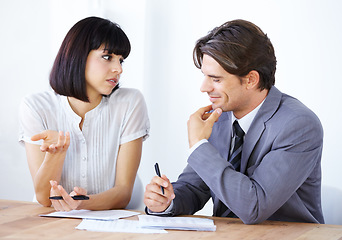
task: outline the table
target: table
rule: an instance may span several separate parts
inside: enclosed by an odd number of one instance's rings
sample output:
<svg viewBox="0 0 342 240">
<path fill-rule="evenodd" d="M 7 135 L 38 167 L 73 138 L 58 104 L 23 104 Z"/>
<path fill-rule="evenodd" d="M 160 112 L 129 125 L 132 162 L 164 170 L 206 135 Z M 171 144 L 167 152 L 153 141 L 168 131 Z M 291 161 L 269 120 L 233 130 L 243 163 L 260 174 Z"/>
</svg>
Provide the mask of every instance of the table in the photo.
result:
<svg viewBox="0 0 342 240">
<path fill-rule="evenodd" d="M 148 240 L 161 239 L 183 239 L 209 239 L 213 240 L 220 239 L 259 239 L 281 240 L 282 239 L 301 240 L 305 239 L 316 240 L 342 239 L 342 225 L 333 225 L 302 223 L 297 223 L 270 221 L 266 221 L 260 224 L 254 225 L 245 225 L 239 219 L 231 218 L 211 217 L 214 221 L 217 228 L 216 232 L 206 232 L 186 231 L 168 230 L 169 234 L 147 234 L 125 233 L 114 233 L 94 232 L 74 229 L 81 221 L 81 219 L 57 218 L 39 217 L 40 214 L 45 214 L 53 211 L 53 208 L 43 207 L 37 203 L 8 200 L 0 200 L 0 239 L 78 239 L 144 239 Z M 136 216 L 130 219 L 138 219 Z"/>
</svg>

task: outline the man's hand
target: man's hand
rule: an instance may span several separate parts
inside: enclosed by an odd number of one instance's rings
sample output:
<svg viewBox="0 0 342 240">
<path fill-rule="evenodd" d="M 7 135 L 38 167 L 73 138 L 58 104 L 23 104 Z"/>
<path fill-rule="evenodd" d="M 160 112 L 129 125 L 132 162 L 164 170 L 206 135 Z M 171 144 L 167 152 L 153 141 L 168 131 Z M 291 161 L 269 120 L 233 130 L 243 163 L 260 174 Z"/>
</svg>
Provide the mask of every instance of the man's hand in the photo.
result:
<svg viewBox="0 0 342 240">
<path fill-rule="evenodd" d="M 145 193 L 144 196 L 144 202 L 148 209 L 149 208 L 151 211 L 156 212 L 162 212 L 166 210 L 168 208 L 175 196 L 172 185 L 169 180 L 164 174 L 160 177 L 156 176 L 152 178 L 151 182 L 146 187 Z M 164 188 L 164 194 L 162 193 L 161 186 L 165 187 Z"/>
<path fill-rule="evenodd" d="M 209 113 L 212 109 L 211 105 L 201 108 L 193 114 L 190 117 L 188 121 L 188 134 L 189 146 L 190 148 L 195 144 L 201 140 L 204 139 L 208 139 L 212 133 L 212 129 L 214 124 L 218 119 L 222 113 L 222 109 L 218 108 L 213 111 L 214 112 Z"/>
</svg>

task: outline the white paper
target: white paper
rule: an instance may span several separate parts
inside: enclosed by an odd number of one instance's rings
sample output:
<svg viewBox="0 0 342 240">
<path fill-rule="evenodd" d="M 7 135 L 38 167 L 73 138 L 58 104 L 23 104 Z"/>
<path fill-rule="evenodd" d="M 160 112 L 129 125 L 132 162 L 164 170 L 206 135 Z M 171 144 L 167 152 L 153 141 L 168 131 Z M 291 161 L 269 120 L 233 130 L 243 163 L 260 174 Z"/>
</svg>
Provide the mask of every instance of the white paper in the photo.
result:
<svg viewBox="0 0 342 240">
<path fill-rule="evenodd" d="M 114 232 L 135 233 L 167 233 L 167 231 L 163 230 L 155 229 L 141 228 L 138 223 L 138 221 L 130 220 L 124 220 L 122 219 L 110 221 L 97 220 L 89 219 L 83 219 L 81 223 L 75 229 L 91 231 L 104 232 Z"/>
<path fill-rule="evenodd" d="M 146 228 L 165 229 L 187 230 L 206 231 L 216 231 L 216 225 L 215 227 L 214 222 L 212 219 L 193 217 L 165 217 L 146 215 L 139 215 L 139 226 Z"/>
<path fill-rule="evenodd" d="M 121 218 L 125 218 L 141 214 L 138 212 L 136 212 L 124 210 L 105 210 L 101 211 L 83 210 L 71 210 L 73 211 L 65 212 L 55 212 L 48 214 L 44 215 L 40 215 L 40 216 L 47 217 L 55 217 L 76 218 L 89 219 L 108 220 L 115 220 Z"/>
</svg>

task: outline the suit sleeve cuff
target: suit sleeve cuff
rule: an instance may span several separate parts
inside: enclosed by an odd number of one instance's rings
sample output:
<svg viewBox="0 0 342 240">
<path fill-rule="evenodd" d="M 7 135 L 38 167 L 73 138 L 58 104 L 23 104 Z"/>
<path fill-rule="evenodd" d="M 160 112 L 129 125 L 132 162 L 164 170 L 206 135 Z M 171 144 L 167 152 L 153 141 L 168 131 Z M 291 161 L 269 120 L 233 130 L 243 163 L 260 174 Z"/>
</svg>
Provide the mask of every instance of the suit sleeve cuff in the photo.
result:
<svg viewBox="0 0 342 240">
<path fill-rule="evenodd" d="M 189 149 L 188 156 L 190 156 L 194 150 L 195 150 L 201 145 L 204 143 L 208 142 L 208 141 L 207 139 L 203 139 L 201 140 L 195 144 Z"/>
<path fill-rule="evenodd" d="M 171 203 L 167 209 L 164 210 L 166 211 L 160 212 L 154 212 L 149 209 L 148 210 L 147 206 L 145 210 L 146 214 L 151 215 L 159 215 L 163 216 L 168 215 L 172 215 L 173 203 L 173 201 L 171 201 Z"/>
</svg>

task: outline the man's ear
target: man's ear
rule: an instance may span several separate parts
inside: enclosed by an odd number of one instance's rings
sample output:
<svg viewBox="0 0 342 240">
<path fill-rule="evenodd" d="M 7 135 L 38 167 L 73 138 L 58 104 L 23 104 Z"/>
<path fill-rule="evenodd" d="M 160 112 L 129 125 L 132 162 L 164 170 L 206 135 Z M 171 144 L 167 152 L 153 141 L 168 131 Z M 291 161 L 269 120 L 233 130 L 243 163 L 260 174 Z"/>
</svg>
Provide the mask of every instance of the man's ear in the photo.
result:
<svg viewBox="0 0 342 240">
<path fill-rule="evenodd" d="M 249 72 L 246 77 L 246 85 L 247 89 L 253 89 L 253 88 L 257 89 L 259 86 L 260 76 L 258 72 L 254 70 L 253 70 Z"/>
</svg>

